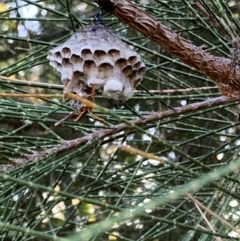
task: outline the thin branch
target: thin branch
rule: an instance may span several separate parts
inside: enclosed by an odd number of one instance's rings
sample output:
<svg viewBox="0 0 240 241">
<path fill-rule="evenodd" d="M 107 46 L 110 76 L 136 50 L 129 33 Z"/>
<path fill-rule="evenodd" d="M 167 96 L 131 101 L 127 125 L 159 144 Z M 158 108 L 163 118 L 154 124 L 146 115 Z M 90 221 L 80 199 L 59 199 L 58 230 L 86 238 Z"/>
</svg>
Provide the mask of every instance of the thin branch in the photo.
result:
<svg viewBox="0 0 240 241">
<path fill-rule="evenodd" d="M 0 97 L 7 97 L 24 98 L 62 98 L 63 96 L 63 94 L 33 94 L 17 93 L 0 93 Z"/>
<path fill-rule="evenodd" d="M 209 209 L 199 201 L 190 194 L 188 193 L 186 194 L 189 199 L 193 201 L 193 202 L 199 206 L 204 210 L 210 214 L 219 221 L 226 226 L 230 228 L 230 229 L 235 231 L 238 235 L 240 235 L 240 231 L 225 220 Z"/>
<path fill-rule="evenodd" d="M 224 23 L 223 25 L 223 20 L 218 17 L 219 16 L 214 16 L 206 10 L 200 2 L 196 0 L 190 0 L 189 3 L 196 9 L 207 19 L 208 19 L 208 22 L 210 22 L 212 26 L 216 28 L 220 34 L 221 33 L 224 36 L 229 40 L 231 40 L 235 37 L 234 36 L 227 25 Z"/>
<path fill-rule="evenodd" d="M 208 226 L 212 231 L 213 233 L 217 233 L 216 232 L 214 228 L 210 222 L 202 211 L 197 203 L 194 203 L 197 209 L 201 215 L 203 219 L 204 219 Z M 219 237 L 214 236 L 214 237 L 217 241 L 221 241 L 223 240 Z M 205 228 L 203 227 L 200 225 L 198 225 L 202 228 Z"/>
<path fill-rule="evenodd" d="M 159 161 L 159 163 L 163 163 L 165 162 L 169 163 L 164 156 L 164 159 L 163 157 L 159 157 L 155 155 L 152 153 L 147 153 L 138 149 L 132 147 L 128 145 L 120 145 L 119 148 L 121 150 L 134 155 L 138 155 L 148 159 L 155 159 Z"/>
<path fill-rule="evenodd" d="M 0 76 L 0 79 L 6 80 L 6 83 L 12 84 L 13 83 L 20 84 L 28 86 L 32 86 L 52 89 L 58 89 L 63 90 L 63 85 L 51 84 L 40 82 L 25 80 L 16 79 L 9 77 L 4 76 Z M 199 87 L 193 88 L 179 89 L 161 90 L 148 90 L 148 92 L 153 94 L 157 93 L 161 94 L 162 93 L 178 93 L 198 91 L 202 91 L 206 90 L 217 89 L 217 87 L 215 86 L 212 86 L 208 87 Z M 144 90 L 135 90 L 134 93 L 146 93 L 146 91 Z M 2 94 L 3 98 L 4 97 L 4 93 L 0 93 L 0 98 Z M 14 97 L 14 95 L 10 96 L 7 97 Z"/>
<path fill-rule="evenodd" d="M 233 72 L 232 65 L 232 60 L 229 58 L 221 57 L 213 55 L 204 50 L 202 46 L 199 47 L 195 45 L 190 41 L 184 38 L 158 21 L 128 0 L 95 0 L 98 4 L 104 8 L 111 9 L 111 13 L 115 15 L 118 19 L 132 27 L 148 38 L 156 42 L 164 48 L 168 52 L 176 56 L 189 66 L 193 67 L 212 79 L 218 86 L 223 94 L 228 97 L 240 96 L 240 67 L 238 64 Z"/>
<path fill-rule="evenodd" d="M 211 87 L 198 87 L 194 88 L 178 89 L 161 90 L 148 90 L 149 93 L 154 94 L 167 94 L 178 93 L 182 93 L 198 91 L 202 91 L 207 90 L 216 89 L 219 87 L 213 86 Z M 146 91 L 139 90 L 135 90 L 134 93 L 146 93 Z"/>
<path fill-rule="evenodd" d="M 177 107 L 173 109 L 154 113 L 149 115 L 144 116 L 141 118 L 137 118 L 127 123 L 124 123 L 112 126 L 111 128 L 106 129 L 102 129 L 93 133 L 86 135 L 82 137 L 71 140 L 65 140 L 60 144 L 52 148 L 44 150 L 36 151 L 35 153 L 28 155 L 24 158 L 19 158 L 14 160 L 12 167 L 25 163 L 38 160 L 50 155 L 57 154 L 62 152 L 67 151 L 80 146 L 85 143 L 92 141 L 96 139 L 103 139 L 110 136 L 126 130 L 134 128 L 135 125 L 141 126 L 152 122 L 162 120 L 166 118 L 180 115 L 184 113 L 191 112 L 195 112 L 199 110 L 232 102 L 239 100 L 240 99 L 236 97 L 231 99 L 223 96 L 204 101 L 190 104 L 188 105 Z M 109 110 L 76 95 L 68 92 L 67 97 L 77 100 L 90 107 L 93 109 L 97 109 L 102 112 L 113 115 Z M 8 164 L 8 166 L 3 166 L 0 168 L 0 172 L 8 171 L 11 164 Z"/>
</svg>

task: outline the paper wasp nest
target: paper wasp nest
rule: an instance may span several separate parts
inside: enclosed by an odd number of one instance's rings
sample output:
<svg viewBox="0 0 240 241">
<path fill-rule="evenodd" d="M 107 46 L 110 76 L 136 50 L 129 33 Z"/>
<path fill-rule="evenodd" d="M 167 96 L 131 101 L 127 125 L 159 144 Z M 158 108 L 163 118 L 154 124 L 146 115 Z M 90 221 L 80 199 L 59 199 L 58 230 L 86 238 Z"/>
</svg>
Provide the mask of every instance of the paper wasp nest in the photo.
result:
<svg viewBox="0 0 240 241">
<path fill-rule="evenodd" d="M 61 75 L 61 80 L 64 85 L 64 93 L 69 92 L 73 92 L 78 94 L 83 97 L 87 95 L 86 89 L 91 88 L 94 86 L 96 90 L 102 90 L 103 95 L 118 100 L 127 100 L 133 96 L 135 87 L 137 86 L 142 79 L 145 72 L 145 65 L 138 54 L 121 41 L 114 33 L 106 28 L 103 24 L 95 22 L 87 26 L 76 33 L 72 37 L 62 44 L 49 51 L 47 58 L 50 60 L 50 65 L 54 67 Z M 71 105 L 76 109 L 80 109 L 81 105 L 77 106 L 77 102 L 72 102 Z"/>
</svg>

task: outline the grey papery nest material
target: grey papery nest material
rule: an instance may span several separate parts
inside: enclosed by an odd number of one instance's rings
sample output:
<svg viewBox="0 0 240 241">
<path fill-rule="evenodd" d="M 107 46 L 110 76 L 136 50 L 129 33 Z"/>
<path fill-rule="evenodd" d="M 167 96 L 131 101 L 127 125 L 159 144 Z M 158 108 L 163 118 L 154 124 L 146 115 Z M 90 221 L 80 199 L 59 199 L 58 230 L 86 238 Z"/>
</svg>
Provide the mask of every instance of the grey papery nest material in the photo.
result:
<svg viewBox="0 0 240 241">
<path fill-rule="evenodd" d="M 142 79 L 145 72 L 145 65 L 138 54 L 127 45 L 121 41 L 122 40 L 102 24 L 92 23 L 71 36 L 67 41 L 49 51 L 47 58 L 50 60 L 50 65 L 54 67 L 61 75 L 61 81 L 64 85 L 64 92 L 62 93 L 72 92 L 87 98 L 88 94 L 87 91 L 89 87 L 98 90 L 108 97 L 118 100 L 127 100 L 133 96 L 135 87 L 137 86 Z M 81 104 L 78 105 L 76 102 L 71 102 L 72 107 L 77 110 L 81 110 Z"/>
</svg>

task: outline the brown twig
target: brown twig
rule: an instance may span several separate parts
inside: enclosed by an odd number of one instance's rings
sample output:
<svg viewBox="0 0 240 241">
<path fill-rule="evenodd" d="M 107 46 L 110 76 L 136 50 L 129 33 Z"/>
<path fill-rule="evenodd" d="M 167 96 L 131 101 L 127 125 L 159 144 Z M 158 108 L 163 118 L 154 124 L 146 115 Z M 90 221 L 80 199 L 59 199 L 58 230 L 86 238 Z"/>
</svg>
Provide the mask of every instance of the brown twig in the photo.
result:
<svg viewBox="0 0 240 241">
<path fill-rule="evenodd" d="M 169 117 L 177 116 L 184 113 L 191 112 L 195 112 L 202 109 L 220 105 L 232 102 L 240 99 L 236 97 L 231 99 L 223 96 L 204 101 L 190 104 L 188 105 L 177 107 L 171 110 L 161 111 L 163 112 L 158 112 L 148 115 L 144 116 L 141 118 L 137 118 L 133 120 L 128 124 L 124 123 L 113 126 L 107 129 L 103 129 L 76 139 L 70 140 L 65 140 L 60 144 L 52 148 L 44 150 L 36 151 L 35 153 L 28 155 L 24 158 L 19 158 L 14 160 L 12 167 L 25 163 L 33 161 L 36 161 L 49 155 L 56 154 L 73 149 L 87 142 L 97 139 L 103 139 L 110 136 L 118 133 L 125 130 L 130 129 L 135 125 L 141 126 L 151 122 L 162 120 Z M 89 106 L 94 109 L 98 109 L 104 112 L 109 113 L 108 109 L 99 106 L 85 99 L 71 93 L 68 93 L 67 96 Z M 2 165 L 0 172 L 9 171 L 9 165 L 7 168 Z"/>
<path fill-rule="evenodd" d="M 216 219 L 226 226 L 230 228 L 230 229 L 235 231 L 238 235 L 240 235 L 240 231 L 225 220 L 209 209 L 199 201 L 190 194 L 188 194 L 190 193 L 186 194 L 189 199 L 193 201 L 193 203 L 194 203 L 210 214 Z M 213 230 L 212 230 L 213 232 L 215 231 Z"/>
<path fill-rule="evenodd" d="M 119 148 L 120 149 L 128 153 L 136 155 L 139 155 L 145 158 L 150 159 L 155 159 L 159 161 L 159 163 L 163 163 L 167 160 L 164 159 L 166 158 L 160 157 L 157 156 L 152 153 L 147 153 L 138 149 L 132 147 L 128 145 L 120 145 Z"/>
<path fill-rule="evenodd" d="M 228 97 L 240 96 L 240 67 L 237 65 L 234 72 L 232 68 L 232 60 L 228 58 L 216 56 L 211 54 L 199 47 L 195 45 L 190 41 L 184 38 L 158 21 L 128 0 L 94 0 L 103 8 L 107 6 L 118 19 L 132 27 L 148 38 L 156 42 L 164 48 L 168 52 L 176 56 L 189 66 L 193 67 L 212 79 L 216 83 L 223 94 Z"/>
</svg>

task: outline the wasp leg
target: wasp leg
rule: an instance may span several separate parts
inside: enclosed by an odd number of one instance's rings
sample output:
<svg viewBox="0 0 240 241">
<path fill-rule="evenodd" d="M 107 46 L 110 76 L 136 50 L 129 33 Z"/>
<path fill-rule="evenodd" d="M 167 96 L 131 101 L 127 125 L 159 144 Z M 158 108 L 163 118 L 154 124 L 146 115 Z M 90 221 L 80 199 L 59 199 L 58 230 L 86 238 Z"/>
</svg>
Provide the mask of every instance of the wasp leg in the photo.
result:
<svg viewBox="0 0 240 241">
<path fill-rule="evenodd" d="M 109 123 L 107 122 L 102 118 L 93 113 L 91 110 L 88 110 L 88 111 L 92 116 L 93 118 L 99 121 L 104 124 L 109 126 Z"/>
<path fill-rule="evenodd" d="M 107 122 L 102 118 L 101 118 L 95 114 L 91 111 L 91 109 L 90 107 L 87 111 L 90 113 L 93 118 L 99 121 L 104 124 L 109 126 L 110 124 Z M 93 87 L 91 89 L 90 94 L 89 94 L 87 99 L 93 102 L 94 104 L 95 102 L 95 96 L 96 88 L 94 84 Z"/>
<path fill-rule="evenodd" d="M 72 82 L 72 77 L 71 79 L 66 85 L 66 89 L 64 85 L 64 92 L 66 93 L 63 93 L 63 97 L 62 101 L 65 102 L 65 95 L 68 91 L 69 93 L 69 88 Z M 65 92 L 65 90 L 66 90 L 66 91 Z"/>
<path fill-rule="evenodd" d="M 76 122 L 82 118 L 84 114 L 85 115 L 87 111 L 88 110 L 83 110 L 77 117 L 72 120 L 75 122 Z"/>
<path fill-rule="evenodd" d="M 94 84 L 92 88 L 91 87 L 91 92 L 90 97 L 91 95 L 91 101 L 95 103 L 95 93 L 96 89 Z"/>
<path fill-rule="evenodd" d="M 96 91 L 95 86 L 94 84 L 92 88 L 88 87 L 88 88 L 86 92 L 87 94 L 86 99 L 95 103 L 95 89 Z"/>
<path fill-rule="evenodd" d="M 70 113 L 70 114 L 58 121 L 54 124 L 54 126 L 58 126 L 69 118 L 75 113 L 73 112 Z"/>
<path fill-rule="evenodd" d="M 69 87 L 70 89 L 71 84 L 73 81 L 73 73 L 70 80 L 66 85 L 66 88 L 63 89 L 67 91 L 65 92 L 69 92 Z M 65 99 L 64 100 L 65 95 L 63 93 L 63 100 L 62 100 L 64 103 Z M 80 86 L 80 91 L 82 87 L 83 86 Z M 65 86 L 64 85 L 64 87 L 65 87 Z"/>
</svg>

